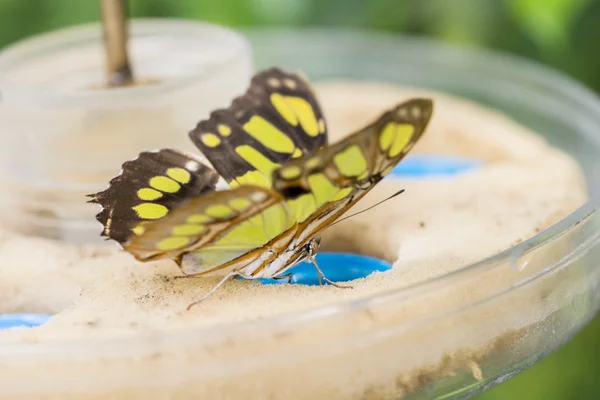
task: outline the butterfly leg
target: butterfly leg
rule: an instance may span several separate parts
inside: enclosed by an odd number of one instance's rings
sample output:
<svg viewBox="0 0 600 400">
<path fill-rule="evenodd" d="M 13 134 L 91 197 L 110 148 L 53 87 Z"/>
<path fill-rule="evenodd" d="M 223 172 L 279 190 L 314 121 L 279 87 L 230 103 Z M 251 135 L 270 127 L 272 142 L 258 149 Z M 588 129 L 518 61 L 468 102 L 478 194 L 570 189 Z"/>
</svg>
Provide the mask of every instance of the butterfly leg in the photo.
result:
<svg viewBox="0 0 600 400">
<path fill-rule="evenodd" d="M 339 284 L 328 279 L 324 274 L 320 268 L 317 262 L 315 257 L 312 257 L 308 260 L 314 265 L 316 269 L 318 274 L 319 282 L 321 285 L 321 279 L 330 284 L 333 286 L 340 288 L 351 288 L 354 286 L 348 285 Z"/>
<path fill-rule="evenodd" d="M 226 275 L 207 293 L 200 299 L 188 305 L 189 306 L 185 309 L 188 311 L 194 306 L 202 302 L 212 295 L 215 291 L 219 289 L 226 281 L 236 276 L 239 276 L 246 277 L 238 271 L 237 270 L 233 270 Z"/>
</svg>

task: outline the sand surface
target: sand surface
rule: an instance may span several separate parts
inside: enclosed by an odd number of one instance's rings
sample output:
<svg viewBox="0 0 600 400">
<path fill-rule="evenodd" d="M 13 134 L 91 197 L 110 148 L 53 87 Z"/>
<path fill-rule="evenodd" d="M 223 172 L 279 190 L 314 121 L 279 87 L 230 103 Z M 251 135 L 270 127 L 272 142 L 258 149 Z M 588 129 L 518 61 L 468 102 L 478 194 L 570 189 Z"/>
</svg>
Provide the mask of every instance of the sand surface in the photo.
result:
<svg viewBox="0 0 600 400">
<path fill-rule="evenodd" d="M 179 348 L 178 344 L 161 353 L 167 360 L 147 360 L 138 372 L 156 363 L 189 372 L 188 365 L 208 365 L 215 360 L 235 360 L 236 355 L 261 358 L 292 346 L 298 351 L 319 336 L 323 344 L 347 333 L 392 327 L 434 314 L 450 304 L 463 305 L 518 278 L 521 272 L 507 267 L 441 291 L 397 302 L 382 309 L 373 306 L 367 319 L 330 320 L 325 324 L 291 329 L 288 336 L 257 334 L 245 345 L 235 341 L 236 322 L 253 320 L 257 325 L 274 316 L 292 316 L 297 312 L 354 301 L 415 284 L 455 270 L 503 250 L 530 237 L 566 216 L 587 199 L 583 178 L 575 161 L 510 119 L 466 101 L 436 93 L 434 116 L 424 137 L 412 151 L 416 153 L 459 155 L 484 161 L 483 167 L 452 177 L 420 179 L 385 179 L 354 208 L 360 210 L 404 187 L 405 193 L 388 203 L 335 226 L 322 235 L 322 250 L 349 250 L 392 260 L 394 269 L 354 281 L 352 290 L 296 285 L 262 285 L 256 282 L 230 281 L 206 302 L 186 313 L 184 308 L 212 287 L 219 278 L 172 279 L 181 273 L 173 262 L 139 263 L 117 246 L 76 246 L 0 232 L 0 312 L 44 312 L 55 314 L 47 324 L 37 328 L 0 331 L 0 345 L 49 344 L 58 341 L 113 337 L 150 338 L 164 330 L 179 331 L 196 329 L 196 337 L 203 337 L 202 329 L 223 327 L 224 336 L 233 337 L 225 348 L 223 343 Z M 490 350 L 505 346 L 523 329 L 544 315 L 540 286 L 500 305 L 465 318 L 459 330 L 457 318 L 440 321 L 438 326 L 403 332 L 402 347 L 396 346 L 403 361 L 388 369 L 385 355 L 372 358 L 379 371 L 352 370 L 352 365 L 369 363 L 369 355 L 337 353 L 311 369 L 329 368 L 327 384 L 307 376 L 302 382 L 307 366 L 297 365 L 277 378 L 288 390 L 276 393 L 273 398 L 343 398 L 368 397 L 371 389 L 375 398 L 408 392 L 429 381 L 423 371 L 429 371 L 431 380 L 454 373 L 455 368 L 470 368 L 474 377 L 482 377 L 478 364 Z M 384 109 L 410 96 L 430 93 L 371 83 L 330 82 L 317 87 L 329 124 L 332 141 L 370 121 Z M 111 398 L 187 398 L 192 395 L 261 398 L 257 393 L 265 393 L 269 381 L 245 375 L 253 384 L 229 385 L 214 378 L 209 385 L 191 374 L 161 377 L 151 391 L 124 388 L 135 384 L 136 378 L 113 384 Z M 86 367 L 64 366 L 54 360 L 52 370 L 92 376 L 102 370 L 131 371 L 130 359 L 121 359 L 118 364 L 105 360 L 88 361 Z M 0 374 L 16 381 L 28 373 L 26 367 L 6 369 L 3 365 Z M 164 393 L 159 388 L 162 377 L 172 386 Z M 390 353 L 390 347 L 380 343 L 381 354 Z M 109 390 L 106 383 L 97 383 L 98 391 Z M 151 368 L 140 380 L 157 372 Z M 396 383 L 386 386 L 388 377 Z M 370 355 L 378 354 L 374 347 Z"/>
</svg>

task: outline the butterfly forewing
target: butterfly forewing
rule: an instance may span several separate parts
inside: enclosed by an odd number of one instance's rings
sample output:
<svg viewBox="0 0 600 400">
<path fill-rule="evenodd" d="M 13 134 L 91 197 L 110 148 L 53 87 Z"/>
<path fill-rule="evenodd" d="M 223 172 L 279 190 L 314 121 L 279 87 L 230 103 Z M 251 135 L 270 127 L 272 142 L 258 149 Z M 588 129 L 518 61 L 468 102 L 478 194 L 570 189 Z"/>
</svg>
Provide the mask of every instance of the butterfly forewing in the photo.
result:
<svg viewBox="0 0 600 400">
<path fill-rule="evenodd" d="M 273 172 L 273 187 L 285 197 L 286 201 L 302 203 L 312 210 L 299 217 L 298 243 L 302 245 L 353 205 L 396 166 L 420 138 L 432 114 L 432 102 L 427 99 L 412 99 L 386 112 L 373 123 L 338 142 L 295 160 L 290 160 Z"/>
<path fill-rule="evenodd" d="M 285 72 L 277 68 L 272 68 L 255 75 L 245 96 L 235 99 L 230 109 L 234 115 L 246 115 L 246 119 L 251 120 L 254 115 L 252 108 L 256 109 L 264 118 L 289 136 L 297 148 L 305 154 L 326 145 L 328 141 L 326 122 L 320 106 L 317 100 L 315 93 L 306 80 L 302 78 L 300 74 L 293 74 Z"/>
<path fill-rule="evenodd" d="M 101 204 L 103 208 L 95 218 L 105 226 L 101 234 L 120 243 L 126 242 L 135 231 L 139 231 L 144 223 L 161 219 L 180 204 L 192 197 L 212 192 L 218 179 L 217 173 L 202 163 L 197 157 L 179 151 L 167 149 L 153 152 L 143 152 L 136 159 L 123 163 L 121 174 L 111 180 L 106 190 L 90 196 L 92 199 L 88 202 Z"/>
<path fill-rule="evenodd" d="M 205 155 L 220 175 L 234 186 L 248 184 L 271 187 L 271 179 L 273 171 L 289 159 L 296 158 L 327 144 L 327 131 L 322 112 L 313 92 L 305 81 L 297 75 L 284 72 L 277 68 L 272 68 L 255 75 L 246 93 L 234 100 L 229 108 L 214 111 L 208 119 L 200 122 L 194 130 L 190 132 L 190 138 Z"/>
</svg>

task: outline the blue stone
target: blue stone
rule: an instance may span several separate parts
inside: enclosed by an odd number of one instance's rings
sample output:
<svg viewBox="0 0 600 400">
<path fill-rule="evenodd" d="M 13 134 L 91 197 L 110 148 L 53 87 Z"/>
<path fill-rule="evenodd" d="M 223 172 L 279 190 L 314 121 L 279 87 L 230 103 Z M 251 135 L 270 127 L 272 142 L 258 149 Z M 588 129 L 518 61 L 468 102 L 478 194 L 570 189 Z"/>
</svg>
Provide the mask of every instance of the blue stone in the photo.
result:
<svg viewBox="0 0 600 400">
<path fill-rule="evenodd" d="M 322 252 L 317 254 L 316 258 L 319 266 L 327 278 L 334 282 L 343 282 L 365 277 L 374 272 L 382 272 L 390 270 L 393 266 L 388 262 L 375 258 L 362 255 L 345 253 L 329 252 Z M 294 284 L 315 285 L 319 285 L 318 275 L 314 265 L 308 262 L 303 262 L 285 272 L 293 274 L 290 283 Z M 257 279 L 264 284 L 281 284 L 288 283 L 287 278 L 283 279 Z M 327 284 L 324 280 L 322 284 Z"/>
<path fill-rule="evenodd" d="M 16 313 L 14 314 L 0 314 L 0 329 L 7 329 L 21 327 L 34 327 L 39 326 L 47 322 L 51 315 L 44 314 L 26 313 Z"/>
<path fill-rule="evenodd" d="M 397 165 L 386 178 L 423 178 L 441 176 L 451 176 L 469 171 L 481 166 L 483 163 L 477 160 L 465 158 L 457 156 L 435 155 L 409 155 Z"/>
</svg>

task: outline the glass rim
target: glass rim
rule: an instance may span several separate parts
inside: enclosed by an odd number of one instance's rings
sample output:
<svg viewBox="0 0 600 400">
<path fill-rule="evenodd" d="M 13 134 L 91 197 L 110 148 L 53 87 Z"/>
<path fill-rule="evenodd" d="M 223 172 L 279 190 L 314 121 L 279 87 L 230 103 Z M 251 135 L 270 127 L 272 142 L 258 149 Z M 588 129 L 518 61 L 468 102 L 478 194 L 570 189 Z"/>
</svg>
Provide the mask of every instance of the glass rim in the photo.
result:
<svg viewBox="0 0 600 400">
<path fill-rule="evenodd" d="M 526 255 L 565 234 L 592 216 L 600 206 L 600 195 L 593 195 L 583 204 L 556 223 L 518 244 L 473 263 L 465 265 L 453 271 L 397 289 L 392 289 L 367 296 L 362 298 L 304 310 L 290 315 L 278 315 L 257 320 L 224 323 L 202 327 L 195 327 L 173 331 L 166 330 L 153 333 L 152 337 L 129 336 L 83 339 L 53 339 L 39 343 L 0 344 L 0 354 L 17 354 L 27 356 L 37 356 L 41 354 L 62 356 L 66 352 L 80 352 L 101 353 L 106 356 L 106 345 L 128 345 L 119 348 L 118 355 L 123 357 L 125 347 L 128 351 L 149 350 L 143 346 L 156 346 L 162 343 L 157 339 L 175 338 L 200 345 L 223 339 L 234 329 L 235 334 L 271 332 L 292 326 L 306 325 L 333 316 L 344 315 L 366 309 L 371 306 L 404 301 L 416 292 L 428 292 L 473 272 L 481 272 L 495 268 L 497 263 Z M 288 29 L 257 28 L 243 29 L 242 33 L 257 37 L 265 34 L 271 37 L 293 34 L 312 35 L 320 37 L 324 34 L 371 41 L 396 47 L 400 45 L 423 52 L 442 51 L 469 59 L 469 65 L 484 66 L 491 71 L 508 71 L 515 76 L 526 77 L 529 81 L 551 86 L 559 90 L 564 97 L 591 110 L 596 115 L 600 116 L 600 97 L 578 82 L 551 68 L 518 56 L 462 45 L 449 44 L 426 38 L 356 29 L 336 28 L 332 29 L 312 28 Z M 512 291 L 553 272 L 568 260 L 567 259 L 533 274 L 526 274 L 515 284 L 477 299 L 459 308 L 471 307 Z M 426 319 L 443 317 L 461 310 L 449 307 Z M 592 239 L 600 242 L 600 230 Z M 588 138 L 600 143 L 600 134 L 597 138 Z M 421 317 L 414 322 L 422 321 Z"/>
</svg>

